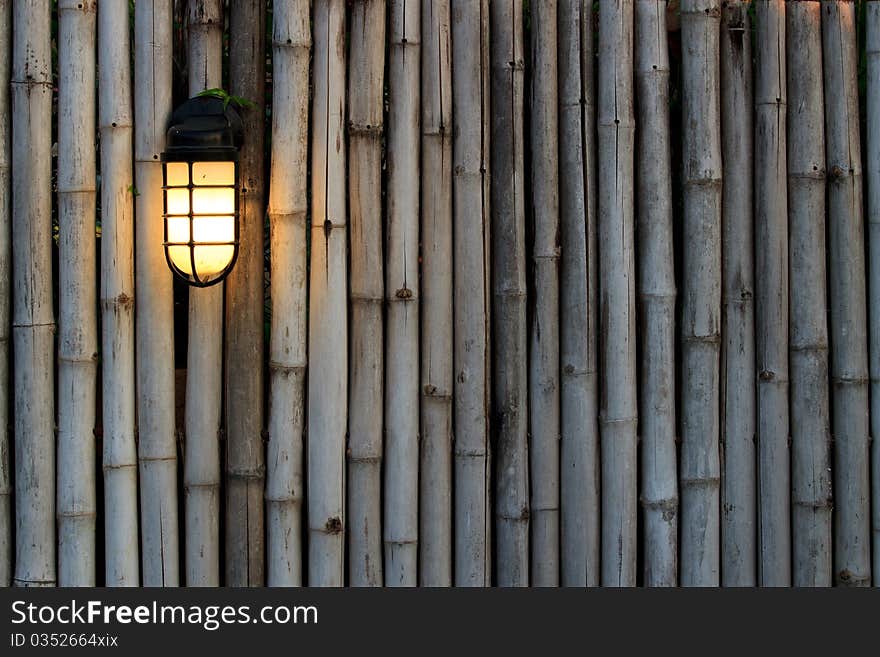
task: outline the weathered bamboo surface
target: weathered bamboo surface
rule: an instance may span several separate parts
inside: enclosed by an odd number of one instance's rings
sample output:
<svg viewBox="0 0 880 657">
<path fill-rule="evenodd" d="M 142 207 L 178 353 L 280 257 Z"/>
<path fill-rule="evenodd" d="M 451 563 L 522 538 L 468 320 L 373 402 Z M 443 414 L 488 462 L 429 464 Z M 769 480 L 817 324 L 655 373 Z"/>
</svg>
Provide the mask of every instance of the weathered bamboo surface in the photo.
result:
<svg viewBox="0 0 880 657">
<path fill-rule="evenodd" d="M 241 216 L 241 239 L 236 265 L 225 284 L 225 437 L 225 551 L 230 556 L 225 563 L 226 582 L 232 586 L 262 586 L 265 578 L 265 559 L 264 494 L 266 483 L 263 431 L 264 423 L 264 330 L 263 321 L 264 225 L 266 214 L 265 125 L 267 118 L 264 96 L 267 40 L 266 25 L 267 4 L 261 0 L 228 2 L 230 93 L 255 100 L 255 105 L 240 112 L 248 137 L 240 156 L 242 186 L 239 196 Z"/>
<path fill-rule="evenodd" d="M 755 201 L 756 359 L 757 375 L 758 510 L 759 582 L 771 586 L 789 585 L 791 579 L 790 546 L 790 498 L 788 333 L 788 217 L 786 178 L 786 143 L 785 2 L 781 0 L 757 0 L 756 5 L 755 129 L 754 185 Z"/>
<path fill-rule="evenodd" d="M 96 536 L 95 425 L 97 366 L 97 296 L 94 227 L 97 200 L 95 135 L 96 119 L 96 2 L 58 2 L 59 24 L 59 68 L 61 72 L 58 111 L 58 153 L 59 295 L 57 462 L 58 502 L 58 580 L 60 586 L 95 586 Z"/>
<path fill-rule="evenodd" d="M 825 189 L 826 185 L 821 34 L 821 8 L 819 2 L 800 2 L 787 6 L 786 39 L 789 114 L 788 119 L 788 181 L 790 290 L 790 363 L 791 385 L 792 583 L 797 586 L 829 586 L 832 581 L 832 524 L 831 437 L 829 419 L 828 346 L 826 275 Z"/>
<path fill-rule="evenodd" d="M 135 244 L 136 369 L 142 582 L 146 586 L 175 586 L 179 584 L 180 567 L 178 525 L 178 472 L 175 415 L 174 340 L 172 277 L 165 264 L 162 224 L 158 221 L 139 221 L 138 217 L 160 217 L 162 212 L 162 172 L 159 158 L 165 142 L 165 132 L 172 109 L 172 8 L 169 0 L 136 3 L 134 21 L 134 140 Z"/>
<path fill-rule="evenodd" d="M 877 583 L 880 558 L 880 447 L 880 403 L 880 0 L 681 0 L 384 0 L 110 1 L 0 0 L 0 585 L 215 586 L 865 586 Z M 224 286 L 192 291 L 173 281 L 163 255 L 161 161 L 172 104 L 181 100 L 189 92 L 223 84 L 244 101 L 239 260 Z"/>
<path fill-rule="evenodd" d="M 757 575 L 756 556 L 756 487 L 755 430 L 756 422 L 754 293 L 753 156 L 754 131 L 751 40 L 750 0 L 724 3 L 721 33 L 722 153 L 725 166 L 732 174 L 724 178 L 722 193 L 722 353 L 721 436 L 723 462 L 721 501 L 721 581 L 724 586 L 755 586 Z"/>
<path fill-rule="evenodd" d="M 681 326 L 681 536 L 681 584 L 694 586 L 717 586 L 720 578 L 720 466 L 719 439 L 720 365 L 722 169 L 720 107 L 720 30 L 721 2 L 717 0 L 685 0 L 681 3 L 683 95 L 683 220 L 684 244 L 682 263 L 684 272 Z"/>
</svg>

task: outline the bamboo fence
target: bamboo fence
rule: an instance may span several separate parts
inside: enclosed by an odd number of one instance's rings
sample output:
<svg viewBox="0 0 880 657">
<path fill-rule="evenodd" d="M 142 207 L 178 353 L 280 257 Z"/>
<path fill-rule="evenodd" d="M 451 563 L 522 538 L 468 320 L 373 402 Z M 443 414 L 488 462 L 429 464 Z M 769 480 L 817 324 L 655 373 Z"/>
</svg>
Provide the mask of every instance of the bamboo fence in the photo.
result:
<svg viewBox="0 0 880 657">
<path fill-rule="evenodd" d="M 867 586 L 880 584 L 880 439 L 880 326 L 880 0 L 273 0 L 0 0 L 0 586 L 151 586 Z M 199 290 L 173 280 L 162 253 L 162 154 L 171 109 L 192 94 L 214 86 L 249 101 L 239 108 L 245 128 L 239 197 L 242 249 L 224 284 Z"/>
</svg>

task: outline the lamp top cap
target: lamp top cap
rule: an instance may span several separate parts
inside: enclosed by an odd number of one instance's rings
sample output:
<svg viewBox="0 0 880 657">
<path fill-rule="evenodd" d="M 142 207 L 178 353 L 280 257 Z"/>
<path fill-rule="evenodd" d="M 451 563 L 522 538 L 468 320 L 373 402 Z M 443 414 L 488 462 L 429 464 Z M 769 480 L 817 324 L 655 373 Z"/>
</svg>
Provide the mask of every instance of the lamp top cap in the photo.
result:
<svg viewBox="0 0 880 657">
<path fill-rule="evenodd" d="M 166 150 L 162 159 L 176 159 L 181 157 L 194 156 L 234 157 L 241 145 L 243 137 L 243 128 L 240 116 L 231 104 L 218 97 L 208 96 L 197 96 L 189 99 L 175 109 L 172 115 L 167 133 Z"/>
</svg>

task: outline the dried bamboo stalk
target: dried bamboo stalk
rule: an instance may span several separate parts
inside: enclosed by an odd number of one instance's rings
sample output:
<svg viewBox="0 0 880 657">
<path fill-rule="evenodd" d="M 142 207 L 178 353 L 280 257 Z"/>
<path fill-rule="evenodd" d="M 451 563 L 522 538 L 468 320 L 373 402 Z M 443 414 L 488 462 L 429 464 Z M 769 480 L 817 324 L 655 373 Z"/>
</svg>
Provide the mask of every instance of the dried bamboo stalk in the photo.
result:
<svg viewBox="0 0 880 657">
<path fill-rule="evenodd" d="M 134 146 L 136 202 L 136 294 L 138 458 L 140 483 L 142 583 L 146 586 L 176 586 L 179 582 L 178 501 L 174 403 L 175 395 L 173 334 L 172 281 L 164 253 L 162 222 L 156 219 L 162 215 L 162 172 L 160 159 L 171 109 L 172 55 L 172 9 L 170 0 L 141 0 L 135 4 L 134 50 L 135 110 Z"/>
<path fill-rule="evenodd" d="M 0 586 L 9 588 L 12 578 L 13 549 L 12 540 L 12 483 L 10 475 L 9 406 L 10 390 L 9 369 L 11 267 L 11 158 L 10 145 L 11 120 L 9 91 L 10 87 L 12 32 L 12 20 L 11 3 L 7 0 L 0 0 Z"/>
<path fill-rule="evenodd" d="M 185 411 L 184 491 L 185 495 L 185 561 L 187 586 L 219 586 L 219 567 L 220 463 L 219 447 L 222 405 L 223 283 L 206 288 L 190 288 L 189 293 L 187 368 Z M 222 64 L 223 18 L 221 0 L 188 0 L 188 45 L 189 93 L 191 97 L 204 90 L 222 87 Z"/>
<path fill-rule="evenodd" d="M 56 582 L 54 341 L 55 325 L 52 300 L 51 133 L 52 114 L 51 4 L 48 0 L 21 0 L 13 4 L 13 26 L 14 34 L 11 81 L 12 116 L 16 117 L 12 132 L 12 240 L 21 246 L 15 250 L 12 265 L 13 310 L 12 331 L 14 354 L 14 394 L 16 541 L 14 586 L 54 586 Z"/>
<path fill-rule="evenodd" d="M 385 293 L 387 313 L 386 370 L 384 472 L 383 502 L 384 578 L 385 586 L 415 586 L 417 581 L 418 524 L 419 396 L 419 274 L 418 270 L 419 230 L 420 38 L 420 3 L 406 0 L 391 0 L 389 28 L 389 76 L 387 166 L 388 171 Z"/>
<path fill-rule="evenodd" d="M 489 93 L 489 5 L 488 0 L 452 0 L 452 111 L 457 120 L 453 145 L 454 197 L 453 215 L 454 251 L 456 264 L 454 318 L 454 356 L 455 380 L 454 401 L 455 443 L 454 455 L 455 505 L 454 535 L 455 545 L 455 585 L 460 586 L 487 586 L 491 577 L 491 534 L 489 426 L 489 313 L 488 308 L 489 262 Z"/>
<path fill-rule="evenodd" d="M 880 584 L 880 1 L 868 0 L 866 8 L 866 24 L 867 40 L 866 47 L 867 69 L 867 159 L 869 266 L 868 300 L 870 343 L 872 466 L 871 475 L 872 497 L 873 558 L 872 569 L 875 586 Z"/>
<path fill-rule="evenodd" d="M 495 166 L 491 180 L 492 235 L 493 323 L 494 364 L 492 373 L 496 423 L 496 451 L 494 499 L 496 539 L 497 582 L 501 586 L 529 586 L 529 513 L 528 424 L 528 398 L 524 167 L 524 60 L 522 34 L 522 3 L 515 0 L 494 0 L 491 4 L 491 159 Z"/>
<path fill-rule="evenodd" d="M 270 586 L 298 586 L 302 584 L 302 538 L 304 398 L 306 373 L 308 196 L 307 182 L 309 97 L 303 90 L 309 86 L 309 62 L 312 43 L 308 0 L 286 0 L 274 4 L 273 11 L 273 91 L 271 174 L 269 194 L 271 322 L 269 352 L 269 404 L 266 502 L 267 536 L 267 581 Z"/>
<path fill-rule="evenodd" d="M 560 503 L 561 583 L 566 586 L 597 586 L 599 581 L 599 523 L 598 394 L 596 325 L 597 305 L 596 228 L 596 183 L 595 92 L 593 78 L 593 45 L 592 4 L 586 0 L 560 0 L 558 7 L 559 50 L 558 57 L 559 89 L 559 151 L 561 176 L 559 180 L 561 244 L 560 298 L 561 432 Z"/>
<path fill-rule="evenodd" d="M 453 361 L 449 356 L 453 352 L 452 153 L 453 124 L 452 107 L 452 84 L 449 0 L 422 0 L 422 81 L 421 85 L 422 213 L 421 366 L 421 458 L 419 476 L 419 581 L 422 586 L 450 586 L 452 582 L 452 415 Z"/>
<path fill-rule="evenodd" d="M 347 234 L 345 132 L 345 4 L 344 0 L 316 0 L 313 16 L 314 50 L 312 172 L 312 231 L 310 280 L 308 402 L 308 460 L 309 584 L 316 586 L 339 586 L 343 584 L 344 560 L 345 441 L 347 426 L 347 268 L 346 258 Z"/>
<path fill-rule="evenodd" d="M 264 250 L 265 192 L 264 169 L 266 26 L 267 3 L 262 0 L 229 2 L 229 84 L 231 93 L 251 100 L 256 106 L 239 108 L 246 137 L 239 154 L 239 162 L 242 184 L 239 198 L 240 220 L 240 242 L 237 260 L 225 283 L 226 354 L 225 405 L 226 466 L 225 471 L 225 583 L 229 586 L 263 586 L 265 579 L 265 546 L 264 497 L 266 464 L 263 439 L 264 333 Z"/>
<path fill-rule="evenodd" d="M 386 5 L 385 0 L 373 0 L 353 5 L 351 17 L 349 72 L 349 196 L 351 231 L 350 267 L 351 337 L 348 461 L 348 510 L 351 528 L 348 547 L 349 583 L 353 586 L 381 586 L 383 582 L 381 508 L 383 421 L 384 342 L 383 317 L 384 287 L 382 189 L 383 148 L 383 111 Z"/>
<path fill-rule="evenodd" d="M 720 532 L 719 485 L 720 470 L 719 443 L 720 326 L 721 306 L 721 211 L 722 171 L 721 162 L 719 56 L 720 0 L 682 0 L 681 8 L 683 62 L 684 188 L 684 283 L 682 313 L 682 407 L 682 450 L 680 467 L 681 523 L 680 571 L 681 584 L 689 586 L 713 586 L 719 584 Z"/>
<path fill-rule="evenodd" d="M 95 118 L 96 21 L 97 3 L 93 0 L 60 0 L 58 4 L 59 27 L 58 46 L 59 78 L 58 115 L 58 166 L 57 177 L 59 240 L 59 291 L 57 480 L 58 484 L 58 577 L 60 586 L 95 586 L 95 543 L 96 502 L 95 461 L 95 423 L 98 343 L 97 330 L 96 249 L 95 239 L 96 193 Z"/>
<path fill-rule="evenodd" d="M 530 144 L 532 155 L 532 190 L 534 227 L 533 268 L 535 294 L 530 332 L 529 401 L 530 406 L 531 536 L 531 583 L 537 586 L 557 586 L 559 582 L 559 449 L 560 432 L 559 265 L 560 256 L 559 233 L 558 95 L 557 28 L 557 0 L 546 0 L 530 6 L 531 20 L 532 75 Z"/>
<path fill-rule="evenodd" d="M 137 449 L 135 437 L 134 249 L 133 164 L 132 140 L 133 122 L 130 52 L 129 7 L 122 2 L 102 2 L 98 7 L 99 116 L 101 171 L 101 250 L 102 365 L 105 580 L 107 586 L 138 586 L 139 580 L 138 516 L 137 503 Z"/>
<path fill-rule="evenodd" d="M 834 457 L 835 532 L 834 545 L 835 583 L 844 586 L 869 586 L 871 582 L 870 544 L 869 439 L 867 326 L 861 169 L 857 68 L 856 3 L 822 0 L 822 21 L 825 101 L 829 270 L 830 330 Z"/>
<path fill-rule="evenodd" d="M 637 472 L 637 421 L 635 304 L 634 219 L 634 145 L 635 122 L 633 108 L 633 0 L 601 4 L 599 28 L 599 89 L 598 124 L 600 184 L 599 189 L 600 313 L 601 319 L 600 344 L 603 366 L 600 418 L 602 470 L 602 549 L 601 582 L 603 586 L 635 586 L 636 578 Z"/>
<path fill-rule="evenodd" d="M 832 484 L 831 477 L 828 372 L 828 334 L 826 314 L 825 195 L 825 163 L 820 2 L 791 3 L 786 9 L 786 35 L 788 110 L 788 156 L 790 303 L 791 429 L 792 443 L 792 583 L 797 586 L 830 586 L 832 582 Z"/>
<path fill-rule="evenodd" d="M 645 586 L 673 586 L 677 585 L 678 517 L 677 465 L 675 414 L 675 303 L 676 296 L 673 243 L 671 164 L 669 106 L 669 64 L 667 42 L 666 3 L 660 0 L 635 0 L 635 70 L 639 110 L 637 166 L 638 190 L 639 290 L 642 345 L 640 398 L 641 436 L 641 502 L 643 519 L 644 581 Z"/>
<path fill-rule="evenodd" d="M 754 173 L 755 195 L 756 296 L 757 408 L 758 478 L 758 580 L 762 586 L 787 586 L 791 584 L 790 461 L 789 449 L 788 350 L 788 222 L 786 176 L 786 139 L 785 0 L 756 0 L 755 144 Z"/>
<path fill-rule="evenodd" d="M 722 152 L 725 169 L 731 173 L 723 179 L 722 232 L 722 265 L 721 442 L 723 449 L 723 469 L 721 499 L 721 581 L 724 586 L 755 586 L 757 579 L 756 548 L 756 464 L 755 449 L 756 415 L 756 388 L 754 302 L 753 149 L 754 144 L 750 0 L 724 2 L 720 37 Z"/>
</svg>

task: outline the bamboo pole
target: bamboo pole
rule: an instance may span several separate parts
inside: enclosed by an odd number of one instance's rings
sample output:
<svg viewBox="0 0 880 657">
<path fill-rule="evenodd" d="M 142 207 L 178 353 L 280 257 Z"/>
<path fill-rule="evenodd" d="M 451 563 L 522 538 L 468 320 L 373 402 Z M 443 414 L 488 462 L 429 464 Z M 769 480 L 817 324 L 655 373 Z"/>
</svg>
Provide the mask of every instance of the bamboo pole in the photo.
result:
<svg viewBox="0 0 880 657">
<path fill-rule="evenodd" d="M 345 51 L 345 2 L 341 0 L 316 0 L 313 17 L 314 51 L 312 173 L 312 233 L 310 279 L 308 402 L 308 462 L 309 584 L 316 586 L 342 586 L 344 562 L 345 439 L 347 427 L 347 274 L 346 270 L 347 220 L 345 174 Z"/>
<path fill-rule="evenodd" d="M 452 109 L 452 85 L 449 0 L 422 0 L 422 76 L 421 95 L 422 203 L 421 376 L 421 449 L 419 507 L 419 581 L 422 586 L 450 586 L 452 581 L 452 421 L 453 360 L 448 357 L 453 352 L 452 155 L 453 122 Z"/>
<path fill-rule="evenodd" d="M 720 0 L 682 0 L 681 8 L 683 58 L 684 192 L 684 282 L 681 335 L 682 339 L 682 444 L 680 484 L 681 508 L 680 583 L 689 586 L 710 586 L 719 584 L 720 534 L 719 483 L 719 420 L 721 273 L 721 201 L 722 181 L 721 158 L 719 58 Z"/>
<path fill-rule="evenodd" d="M 222 389 L 223 283 L 207 288 L 191 288 L 189 292 L 188 336 L 185 420 L 184 482 L 185 502 L 185 554 L 187 586 L 218 586 L 220 579 L 219 569 L 220 461 L 219 445 L 221 425 Z M 222 78 L 222 3 L 218 0 L 188 0 L 188 49 L 189 95 L 193 97 L 203 90 L 220 87 Z"/>
<path fill-rule="evenodd" d="M 302 539 L 304 398 L 306 373 L 308 192 L 307 183 L 309 96 L 302 91 L 309 86 L 309 61 L 312 43 L 308 0 L 286 0 L 273 5 L 273 94 L 271 172 L 269 195 L 271 320 L 269 352 L 270 395 L 269 400 L 266 505 L 267 533 L 267 581 L 270 586 L 298 586 L 302 584 Z"/>
<path fill-rule="evenodd" d="M 382 480 L 384 348 L 383 313 L 384 291 L 382 189 L 383 149 L 383 130 L 386 0 L 373 0 L 353 5 L 351 17 L 349 72 L 349 196 L 351 231 L 350 267 L 351 337 L 348 461 L 348 509 L 351 528 L 348 547 L 349 583 L 353 586 L 379 586 L 383 585 L 381 505 Z"/>
<path fill-rule="evenodd" d="M 231 93 L 252 101 L 256 107 L 239 109 L 246 137 L 238 155 L 242 185 L 239 198 L 240 218 L 240 242 L 237 260 L 225 283 L 226 352 L 225 407 L 226 464 L 225 583 L 229 586 L 262 586 L 265 579 L 264 526 L 265 455 L 263 442 L 264 262 L 265 183 L 264 176 L 266 2 L 262 0 L 229 3 L 229 84 Z"/>
<path fill-rule="evenodd" d="M 835 531 L 834 554 L 835 583 L 844 586 L 869 586 L 871 582 L 870 557 L 868 369 L 865 274 L 857 67 L 856 4 L 843 1 L 822 1 L 822 20 L 825 99 L 828 225 L 831 370 L 834 450 Z"/>
<path fill-rule="evenodd" d="M 821 34 L 821 7 L 818 1 L 792 3 L 787 7 L 786 22 L 787 85 L 789 102 L 788 117 L 788 179 L 789 213 L 791 417 L 792 454 L 792 573 L 795 586 L 830 586 L 832 582 L 832 492 L 830 448 L 828 373 L 828 335 L 826 315 L 825 218 L 825 164 Z"/>
<path fill-rule="evenodd" d="M 95 586 L 95 546 L 96 498 L 95 470 L 95 421 L 98 347 L 95 243 L 96 187 L 95 127 L 96 1 L 61 0 L 58 4 L 59 22 L 58 170 L 57 180 L 59 235 L 58 427 L 57 502 L 59 584 L 63 586 Z"/>
<path fill-rule="evenodd" d="M 599 90 L 598 123 L 600 184 L 599 191 L 599 208 L 601 352 L 604 366 L 600 415 L 602 471 L 602 552 L 601 581 L 603 586 L 634 586 L 636 582 L 637 468 L 637 424 L 634 237 L 634 142 L 635 122 L 633 112 L 633 5 L 631 0 L 620 0 L 600 5 L 599 41 Z"/>
<path fill-rule="evenodd" d="M 98 5 L 99 116 L 101 171 L 101 266 L 103 444 L 105 567 L 105 583 L 109 586 L 135 586 L 139 585 L 137 489 L 137 459 L 135 431 L 134 253 L 133 248 L 134 226 L 132 150 L 133 123 L 130 54 L 129 7 L 122 2 L 103 2 Z"/>
<path fill-rule="evenodd" d="M 515 0 L 494 0 L 491 4 L 491 159 L 495 164 L 491 184 L 492 232 L 493 326 L 494 362 L 492 374 L 497 423 L 494 500 L 496 539 L 497 582 L 502 586 L 529 586 L 529 480 L 528 457 L 528 402 L 524 166 L 524 60 L 522 36 L 522 3 Z"/>
<path fill-rule="evenodd" d="M 389 28 L 389 78 L 387 164 L 388 171 L 385 293 L 387 312 L 385 423 L 383 519 L 385 586 L 413 586 L 417 583 L 419 419 L 419 280 L 418 263 L 419 241 L 420 27 L 420 3 L 411 1 L 391 0 Z"/>
<path fill-rule="evenodd" d="M 593 45 L 592 4 L 584 0 L 560 0 L 558 8 L 559 51 L 559 152 L 561 177 L 559 181 L 561 244 L 560 296 L 561 432 L 560 503 L 561 583 L 566 586 L 597 586 L 599 579 L 599 548 L 598 391 L 596 340 L 596 228 L 595 93 L 593 79 Z"/>
<path fill-rule="evenodd" d="M 673 243 L 669 105 L 669 66 L 667 42 L 666 3 L 659 0 L 635 0 L 635 64 L 638 106 L 638 181 L 639 291 L 642 344 L 640 397 L 641 437 L 641 501 L 643 518 L 644 580 L 645 586 L 673 586 L 677 585 L 678 511 L 675 417 L 675 281 Z"/>
<path fill-rule="evenodd" d="M 720 36 L 722 148 L 724 166 L 730 174 L 724 177 L 722 196 L 722 268 L 721 439 L 723 450 L 723 470 L 721 496 L 721 581 L 724 586 L 754 586 L 756 582 L 756 463 L 754 438 L 756 429 L 756 386 L 754 313 L 753 142 L 754 144 L 750 0 L 724 3 Z"/>
<path fill-rule="evenodd" d="M 267 525 L 267 581 L 270 586 L 299 586 L 302 582 L 302 548 L 301 541 L 303 478 L 304 387 L 306 362 L 307 244 L 307 211 L 308 95 L 296 92 L 308 86 L 311 43 L 309 7 L 305 0 L 277 3 L 273 8 L 273 55 L 274 87 L 269 215 L 271 254 L 270 286 L 272 302 L 269 354 L 270 391 L 269 408 L 266 505 Z"/>
<path fill-rule="evenodd" d="M 755 200 L 757 405 L 758 480 L 758 580 L 762 586 L 787 586 L 791 584 L 790 462 L 789 447 L 788 350 L 789 328 L 788 297 L 788 225 L 786 177 L 786 139 L 785 0 L 756 0 L 755 146 L 754 168 Z"/>
<path fill-rule="evenodd" d="M 525 154 L 523 135 L 524 73 L 522 3 L 512 0 L 491 2 L 491 80 L 492 112 L 491 155 L 495 168 L 491 183 L 492 231 L 493 322 L 494 366 L 492 374 L 498 423 L 495 474 L 495 510 L 497 579 L 500 586 L 528 586 L 529 578 L 528 349 L 526 310 L 525 178 L 523 171 Z"/>
<path fill-rule="evenodd" d="M 13 306 L 12 331 L 14 350 L 14 391 L 16 550 L 14 584 L 18 586 L 54 586 L 56 582 L 55 508 L 54 342 L 55 324 L 52 301 L 51 135 L 52 103 L 51 48 L 50 44 L 51 4 L 48 0 L 22 0 L 13 4 L 13 23 L 14 34 L 11 82 L 12 114 L 16 118 L 12 133 L 12 160 L 14 164 L 12 196 L 12 238 L 19 246 L 14 253 L 12 267 Z"/>
<path fill-rule="evenodd" d="M 453 142 L 454 199 L 453 212 L 454 253 L 458 275 L 454 277 L 455 292 L 454 315 L 454 358 L 455 378 L 454 403 L 455 440 L 454 460 L 455 500 L 454 522 L 455 582 L 456 586 L 487 586 L 491 577 L 491 534 L 489 426 L 489 312 L 488 308 L 489 262 L 489 154 L 488 150 L 489 90 L 489 4 L 487 0 L 452 0 L 452 110 L 457 125 Z"/>
<path fill-rule="evenodd" d="M 559 354 L 559 216 L 558 119 L 557 0 L 546 0 L 530 6 L 532 63 L 531 116 L 530 144 L 532 155 L 532 189 L 534 229 L 533 264 L 535 297 L 530 331 L 529 396 L 530 411 L 531 529 L 531 582 L 537 586 L 557 586 L 559 582 L 559 449 L 560 432 Z"/>
<path fill-rule="evenodd" d="M 9 424 L 10 420 L 8 403 L 10 396 L 9 364 L 11 268 L 11 200 L 10 143 L 11 121 L 9 88 L 10 84 L 12 40 L 12 9 L 10 1 L 2 0 L 0 4 L 0 586 L 9 587 L 11 583 L 13 551 L 11 495 Z"/>
<path fill-rule="evenodd" d="M 136 325 L 137 343 L 138 451 L 140 484 L 142 583 L 146 586 L 176 586 L 179 582 L 179 564 L 177 466 L 174 418 L 174 389 L 172 281 L 163 251 L 162 204 L 162 172 L 160 159 L 171 109 L 172 48 L 171 0 L 141 0 L 135 4 L 134 48 L 135 56 L 134 80 L 135 124 L 134 137 L 135 182 L 137 302 Z"/>
<path fill-rule="evenodd" d="M 872 468 L 871 472 L 872 498 L 873 556 L 872 569 L 875 586 L 880 585 L 880 1 L 869 0 L 866 9 L 867 55 L 867 155 L 868 193 L 869 287 L 868 309 L 869 307 L 871 402 Z"/>
</svg>

